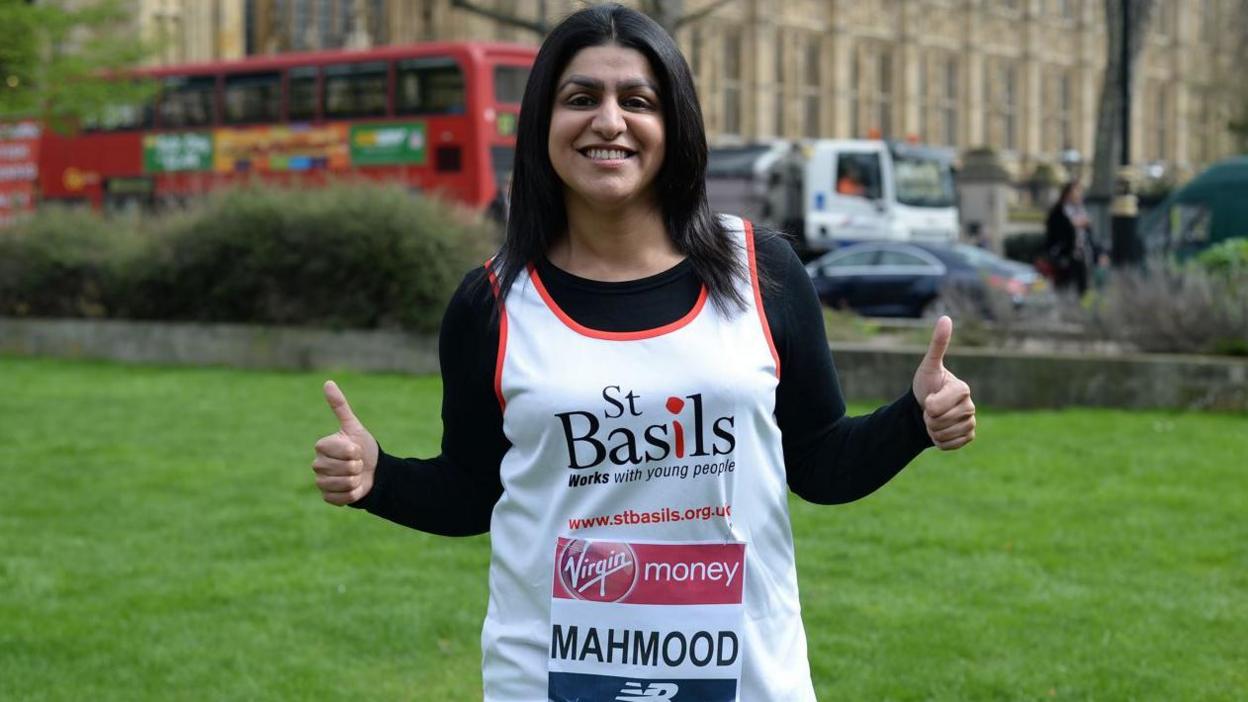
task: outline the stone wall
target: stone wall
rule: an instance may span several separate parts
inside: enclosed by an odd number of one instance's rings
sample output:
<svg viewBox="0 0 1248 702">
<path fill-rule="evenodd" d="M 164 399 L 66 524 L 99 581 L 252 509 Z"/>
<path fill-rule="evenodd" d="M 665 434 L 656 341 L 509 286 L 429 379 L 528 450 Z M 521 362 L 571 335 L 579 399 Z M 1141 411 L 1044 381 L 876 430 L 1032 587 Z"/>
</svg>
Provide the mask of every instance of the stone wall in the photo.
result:
<svg viewBox="0 0 1248 702">
<path fill-rule="evenodd" d="M 301 370 L 331 368 L 419 373 L 437 373 L 437 338 L 416 336 L 394 331 L 337 331 L 321 329 L 223 324 L 195 324 L 106 320 L 45 320 L 0 318 L 0 353 L 44 357 L 105 359 L 128 362 Z"/>
<path fill-rule="evenodd" d="M 0 353 L 44 357 L 105 359 L 126 362 L 307 370 L 325 368 L 436 374 L 438 367 L 436 339 L 389 331 L 342 331 L 221 324 L 180 324 L 110 320 L 41 320 L 0 318 Z M 1012 408 L 1052 408 L 1068 406 L 1193 409 L 1248 411 L 1248 360 L 1221 358 L 1148 355 L 1035 354 L 1003 351 L 959 350 L 955 347 L 945 361 L 948 368 L 970 383 L 978 406 Z M 845 394 L 852 401 L 879 401 L 893 398 L 906 390 L 924 349 L 895 350 L 865 345 L 833 344 L 833 353 Z"/>
<path fill-rule="evenodd" d="M 1248 361 L 1224 358 L 1150 355 L 1033 354 L 1003 351 L 971 350 L 959 351 L 954 347 L 946 358 L 946 367 L 969 383 L 978 406 L 1009 408 L 1055 408 L 1067 406 L 1192 409 L 1248 411 Z M 924 349 L 882 351 L 869 346 L 839 344 L 832 347 L 844 393 L 852 400 L 890 399 L 907 389 Z"/>
</svg>

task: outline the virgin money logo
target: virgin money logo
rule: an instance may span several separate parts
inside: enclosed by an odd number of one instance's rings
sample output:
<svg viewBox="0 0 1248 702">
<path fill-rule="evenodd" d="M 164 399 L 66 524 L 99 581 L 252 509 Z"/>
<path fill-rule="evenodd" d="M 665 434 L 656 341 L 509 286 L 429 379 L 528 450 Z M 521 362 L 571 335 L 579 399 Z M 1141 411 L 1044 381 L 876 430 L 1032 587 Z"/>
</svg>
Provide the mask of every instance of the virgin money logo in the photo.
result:
<svg viewBox="0 0 1248 702">
<path fill-rule="evenodd" d="M 564 589 L 575 598 L 600 602 L 617 602 L 625 598 L 636 585 L 638 577 L 637 559 L 633 549 L 625 543 L 572 540 L 565 545 L 557 560 L 558 576 Z"/>
</svg>

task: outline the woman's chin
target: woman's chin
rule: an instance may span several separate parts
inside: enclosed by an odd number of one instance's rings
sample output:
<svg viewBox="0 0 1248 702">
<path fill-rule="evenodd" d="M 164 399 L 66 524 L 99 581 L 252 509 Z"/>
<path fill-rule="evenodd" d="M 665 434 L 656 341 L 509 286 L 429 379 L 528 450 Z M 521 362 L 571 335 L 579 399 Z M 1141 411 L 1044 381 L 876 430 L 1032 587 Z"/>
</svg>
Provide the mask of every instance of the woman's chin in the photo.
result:
<svg viewBox="0 0 1248 702">
<path fill-rule="evenodd" d="M 650 194 L 638 192 L 632 189 L 621 189 L 605 188 L 584 192 L 578 192 L 573 194 L 571 199 L 576 200 L 596 212 L 615 211 L 636 207 L 646 209 L 657 208 L 656 200 Z"/>
</svg>

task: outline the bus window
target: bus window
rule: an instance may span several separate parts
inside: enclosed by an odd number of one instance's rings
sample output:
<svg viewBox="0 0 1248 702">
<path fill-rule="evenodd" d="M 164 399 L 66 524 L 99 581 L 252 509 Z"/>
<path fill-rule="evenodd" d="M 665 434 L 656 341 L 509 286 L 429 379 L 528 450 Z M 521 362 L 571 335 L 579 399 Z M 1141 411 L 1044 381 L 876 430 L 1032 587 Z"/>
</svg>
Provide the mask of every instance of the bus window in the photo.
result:
<svg viewBox="0 0 1248 702">
<path fill-rule="evenodd" d="M 463 73 L 453 60 L 446 58 L 428 58 L 398 61 L 396 112 L 403 114 L 456 114 L 465 112 L 465 90 Z"/>
<path fill-rule="evenodd" d="M 113 104 L 103 108 L 98 116 L 84 120 L 84 130 L 89 131 L 117 131 L 143 129 L 148 129 L 152 127 L 154 110 L 151 104 L 138 105 L 134 104 Z"/>
<path fill-rule="evenodd" d="M 520 66 L 496 66 L 494 70 L 494 85 L 495 101 L 499 103 L 512 103 L 519 104 L 522 100 L 523 93 L 529 74 L 529 68 Z"/>
<path fill-rule="evenodd" d="M 314 66 L 292 68 L 288 73 L 288 119 L 292 121 L 310 121 L 316 119 L 317 95 L 317 70 Z"/>
<path fill-rule="evenodd" d="M 225 79 L 224 100 L 224 122 L 228 124 L 242 124 L 264 122 L 274 122 L 279 119 L 280 97 L 280 74 L 275 72 L 232 75 L 227 75 Z"/>
<path fill-rule="evenodd" d="M 160 102 L 160 126 L 164 128 L 177 128 L 209 126 L 213 123 L 215 116 L 214 104 L 215 76 L 196 76 L 169 78 L 165 80 L 163 93 Z"/>
<path fill-rule="evenodd" d="M 325 69 L 324 111 L 327 118 L 346 118 L 384 116 L 387 111 L 387 65 L 384 61 L 329 65 Z"/>
</svg>

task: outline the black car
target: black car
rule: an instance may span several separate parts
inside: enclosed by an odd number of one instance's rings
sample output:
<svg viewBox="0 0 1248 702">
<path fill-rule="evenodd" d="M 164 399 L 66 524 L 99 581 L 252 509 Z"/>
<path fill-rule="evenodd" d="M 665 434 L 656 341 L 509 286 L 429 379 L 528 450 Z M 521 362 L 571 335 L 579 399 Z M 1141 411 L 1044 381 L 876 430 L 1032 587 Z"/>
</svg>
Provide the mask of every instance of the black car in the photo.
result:
<svg viewBox="0 0 1248 702">
<path fill-rule="evenodd" d="M 855 244 L 828 253 L 808 263 L 806 267 L 820 299 L 827 305 L 852 310 L 862 315 L 888 317 L 927 317 L 946 313 L 952 293 L 979 304 L 986 315 L 991 315 L 990 295 L 998 293 L 1017 307 L 1049 307 L 1054 297 L 1047 280 L 1032 266 L 1003 258 L 984 249 L 960 243 L 946 244 L 881 241 Z"/>
</svg>

